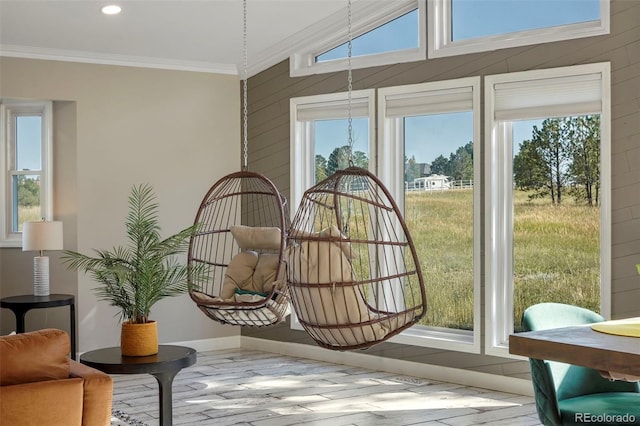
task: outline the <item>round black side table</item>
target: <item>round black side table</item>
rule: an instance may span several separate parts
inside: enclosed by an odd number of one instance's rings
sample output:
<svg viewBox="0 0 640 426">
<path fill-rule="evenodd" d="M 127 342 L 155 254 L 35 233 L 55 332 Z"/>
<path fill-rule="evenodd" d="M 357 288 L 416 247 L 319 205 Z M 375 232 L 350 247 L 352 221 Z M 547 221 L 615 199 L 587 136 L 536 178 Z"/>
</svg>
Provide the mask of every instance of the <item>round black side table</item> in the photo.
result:
<svg viewBox="0 0 640 426">
<path fill-rule="evenodd" d="M 28 311 L 32 309 L 50 308 L 55 307 L 66 306 L 70 306 L 70 326 L 71 348 L 71 359 L 76 360 L 77 354 L 76 331 L 75 296 L 67 294 L 51 294 L 47 296 L 22 295 L 9 297 L 0 299 L 0 307 L 11 309 L 15 315 L 16 321 L 16 333 L 25 333 L 25 316 Z"/>
<path fill-rule="evenodd" d="M 112 347 L 85 352 L 80 357 L 80 362 L 84 364 L 109 374 L 138 374 L 145 373 L 153 375 L 159 384 L 159 402 L 160 426 L 172 426 L 172 385 L 174 377 L 181 369 L 195 364 L 197 356 L 195 349 L 180 346 L 166 345 L 159 345 L 159 352 L 155 355 L 141 357 L 121 356 L 121 347 Z"/>
</svg>

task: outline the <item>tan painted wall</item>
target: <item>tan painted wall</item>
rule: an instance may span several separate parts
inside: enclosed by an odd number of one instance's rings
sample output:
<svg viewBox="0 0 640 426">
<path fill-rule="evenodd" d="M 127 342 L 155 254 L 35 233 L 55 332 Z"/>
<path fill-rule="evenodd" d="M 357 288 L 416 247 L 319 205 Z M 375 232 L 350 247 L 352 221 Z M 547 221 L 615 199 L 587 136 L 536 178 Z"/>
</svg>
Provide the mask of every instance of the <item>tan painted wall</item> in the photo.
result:
<svg viewBox="0 0 640 426">
<path fill-rule="evenodd" d="M 610 61 L 612 72 L 612 317 L 640 316 L 640 277 L 636 274 L 634 265 L 640 261 L 640 1 L 614 0 L 611 4 L 611 35 L 489 52 L 357 70 L 353 72 L 353 90 L 384 87 L 537 69 Z M 249 100 L 250 167 L 269 176 L 285 195 L 289 195 L 290 178 L 289 173 L 289 98 L 294 97 L 346 91 L 346 72 L 324 74 L 295 78 L 289 77 L 289 62 L 285 61 L 251 78 L 249 82 Z M 385 343 L 368 350 L 368 354 L 517 377 L 528 377 L 528 363 L 501 358 Z M 274 328 L 243 331 L 243 335 L 248 335 L 283 341 L 313 344 L 304 332 L 290 330 L 288 324 Z"/>
<path fill-rule="evenodd" d="M 132 185 L 148 182 L 153 185 L 160 207 L 160 220 L 164 236 L 191 225 L 201 199 L 211 185 L 222 176 L 240 168 L 239 85 L 236 76 L 10 58 L 0 59 L 0 94 L 4 98 L 54 99 L 55 130 L 54 147 L 54 218 L 64 222 L 64 247 L 88 252 L 93 248 L 109 248 L 124 243 L 124 219 L 127 213 L 127 198 Z M 119 318 L 114 316 L 118 311 L 103 302 L 98 302 L 92 292 L 94 285 L 90 278 L 67 270 L 60 262 L 57 253 L 49 253 L 51 258 L 52 292 L 76 294 L 80 351 L 119 344 Z M 159 335 L 161 342 L 187 341 L 239 334 L 240 330 L 215 324 L 201 313 L 187 296 L 162 300 L 152 310 L 152 317 L 160 322 Z M 0 254 L 0 293 L 3 297 L 32 292 L 32 253 L 24 253 L 19 249 L 1 249 Z M 26 315 L 27 329 L 56 327 L 68 330 L 68 310 L 61 308 L 32 311 Z M 2 308 L 0 332 L 7 333 L 15 328 L 13 314 Z"/>
</svg>

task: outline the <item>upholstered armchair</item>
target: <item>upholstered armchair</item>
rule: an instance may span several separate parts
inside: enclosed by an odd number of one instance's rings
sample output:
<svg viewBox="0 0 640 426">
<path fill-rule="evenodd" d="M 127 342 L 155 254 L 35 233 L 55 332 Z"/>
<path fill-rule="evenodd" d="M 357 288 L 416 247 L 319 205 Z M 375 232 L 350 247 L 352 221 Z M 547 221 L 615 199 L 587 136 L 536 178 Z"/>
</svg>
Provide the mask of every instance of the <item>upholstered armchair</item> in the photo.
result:
<svg viewBox="0 0 640 426">
<path fill-rule="evenodd" d="M 73 426 L 77 425 L 96 426 L 105 426 L 110 425 L 113 385 L 112 379 L 108 375 L 69 359 L 70 341 L 68 334 L 61 330 L 46 329 L 26 333 L 0 337 L 0 424 L 16 426 Z"/>
<path fill-rule="evenodd" d="M 584 419 L 586 415 L 593 419 L 604 419 L 598 425 L 620 425 L 622 419 L 630 419 L 633 424 L 640 420 L 640 387 L 637 382 L 615 381 L 604 378 L 600 372 L 589 368 L 557 362 L 535 359 L 530 359 L 531 373 L 537 410 L 540 421 L 547 426 L 580 425 L 591 422 Z M 552 328 L 596 323 L 604 321 L 603 317 L 587 309 L 575 306 L 557 303 L 540 303 L 525 310 L 523 317 L 523 327 L 527 332 Z"/>
</svg>

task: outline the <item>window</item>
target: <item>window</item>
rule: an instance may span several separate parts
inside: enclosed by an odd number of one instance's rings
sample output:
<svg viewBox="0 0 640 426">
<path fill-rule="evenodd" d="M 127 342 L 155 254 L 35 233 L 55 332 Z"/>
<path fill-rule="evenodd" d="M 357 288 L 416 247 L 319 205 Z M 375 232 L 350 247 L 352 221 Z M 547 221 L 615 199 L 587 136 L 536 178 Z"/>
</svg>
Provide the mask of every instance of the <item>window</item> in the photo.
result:
<svg viewBox="0 0 640 426">
<path fill-rule="evenodd" d="M 384 88 L 379 90 L 379 177 L 387 185 L 403 214 L 422 263 L 429 304 L 427 314 L 420 323 L 391 340 L 403 343 L 480 353 L 480 343 L 479 202 L 480 78 L 475 78 Z"/>
<path fill-rule="evenodd" d="M 419 31 L 418 8 L 411 11 L 368 32 L 357 37 L 352 40 L 352 58 L 368 55 L 401 50 L 418 48 L 420 40 Z M 338 59 L 344 59 L 348 57 L 348 41 L 339 46 L 321 54 L 315 57 L 315 63 Z"/>
<path fill-rule="evenodd" d="M 356 2 L 352 7 L 352 56 L 351 65 L 353 69 L 382 65 L 414 61 L 426 59 L 426 9 L 425 0 L 400 0 L 391 2 Z M 345 19 L 348 11 L 344 10 L 332 18 L 333 25 L 328 25 L 324 22 L 317 28 L 313 28 L 313 43 L 290 57 L 290 76 L 298 76 L 345 70 L 348 66 L 347 43 L 348 37 Z"/>
<path fill-rule="evenodd" d="M 290 100 L 291 146 L 290 202 L 294 207 L 299 205 L 305 190 L 332 174 L 336 170 L 347 168 L 348 126 L 349 109 L 351 111 L 353 134 L 352 159 L 355 165 L 375 171 L 374 139 L 375 131 L 373 114 L 375 110 L 374 100 L 375 90 L 352 91 L 350 104 L 348 93 L 342 93 L 294 98 Z M 293 310 L 291 316 L 291 328 L 302 329 Z M 296 210 L 292 209 L 290 213 L 294 215 Z"/>
<path fill-rule="evenodd" d="M 291 99 L 291 162 L 292 166 L 291 179 L 291 203 L 297 207 L 305 190 L 331 174 L 336 170 L 346 168 L 347 164 L 346 149 L 348 145 L 348 131 L 349 101 L 347 92 L 334 94 L 304 97 Z M 352 91 L 351 104 L 351 112 L 353 132 L 353 158 L 355 165 L 375 170 L 373 150 L 374 120 L 371 116 L 374 110 L 374 90 Z"/>
<path fill-rule="evenodd" d="M 494 50 L 501 48 L 529 45 L 605 34 L 609 34 L 609 0 L 581 0 L 578 8 L 575 0 L 495 0 L 488 2 L 481 2 L 473 0 L 434 0 L 428 2 L 428 15 L 430 20 L 428 40 L 429 44 L 429 57 L 440 57 Z"/>
<path fill-rule="evenodd" d="M 485 101 L 486 237 L 486 315 L 487 323 L 485 349 L 488 354 L 508 356 L 508 335 L 519 331 L 522 312 L 526 307 L 539 302 L 553 301 L 581 305 L 600 312 L 605 317 L 609 316 L 610 248 L 610 64 L 604 63 L 490 76 L 485 78 Z"/>
<path fill-rule="evenodd" d="M 22 226 L 23 222 L 44 218 L 52 219 L 52 172 L 51 168 L 52 132 L 52 102 L 37 101 L 0 100 L 0 141 L 3 157 L 0 180 L 3 196 L 1 196 L 3 219 L 0 225 L 2 246 L 20 246 Z"/>
</svg>

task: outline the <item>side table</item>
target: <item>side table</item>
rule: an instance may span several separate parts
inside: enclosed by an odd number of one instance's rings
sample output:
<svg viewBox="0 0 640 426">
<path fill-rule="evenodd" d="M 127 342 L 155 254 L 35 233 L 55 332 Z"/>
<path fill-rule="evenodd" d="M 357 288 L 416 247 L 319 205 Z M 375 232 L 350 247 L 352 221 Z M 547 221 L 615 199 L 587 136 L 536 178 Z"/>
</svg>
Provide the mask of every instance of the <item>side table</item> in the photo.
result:
<svg viewBox="0 0 640 426">
<path fill-rule="evenodd" d="M 28 311 L 32 309 L 50 308 L 55 307 L 66 306 L 70 306 L 70 326 L 71 348 L 71 358 L 75 361 L 77 356 L 76 329 L 75 298 L 73 295 L 65 294 L 51 294 L 47 296 L 22 295 L 9 297 L 0 299 L 0 307 L 11 309 L 15 315 L 16 321 L 16 333 L 25 333 L 25 316 Z"/>
<path fill-rule="evenodd" d="M 153 375 L 159 384 L 159 409 L 161 426 L 172 426 L 172 385 L 174 377 L 182 369 L 196 363 L 196 349 L 181 346 L 165 345 L 159 345 L 159 352 L 155 355 L 140 357 L 122 356 L 120 347 L 112 347 L 85 352 L 80 357 L 80 362 L 84 364 L 109 374 L 138 374 L 145 373 Z"/>
</svg>

